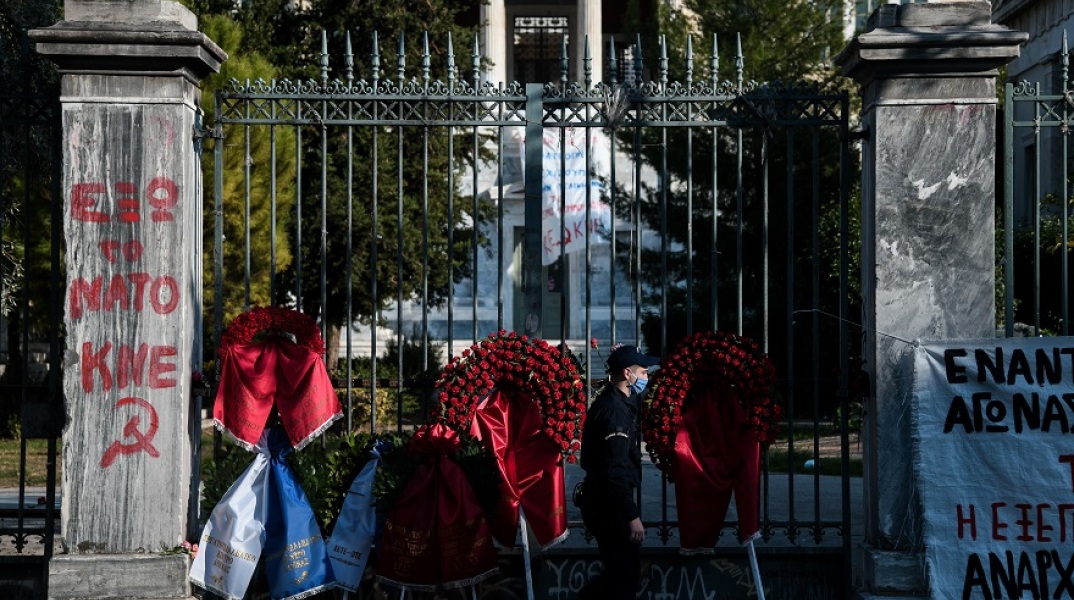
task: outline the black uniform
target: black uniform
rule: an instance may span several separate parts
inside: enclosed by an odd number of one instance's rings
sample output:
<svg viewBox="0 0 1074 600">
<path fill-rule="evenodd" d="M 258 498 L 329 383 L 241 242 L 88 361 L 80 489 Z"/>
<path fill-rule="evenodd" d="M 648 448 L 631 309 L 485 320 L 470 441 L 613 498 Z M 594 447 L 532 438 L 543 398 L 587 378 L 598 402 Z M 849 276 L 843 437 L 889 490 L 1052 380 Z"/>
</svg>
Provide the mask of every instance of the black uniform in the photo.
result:
<svg viewBox="0 0 1074 600">
<path fill-rule="evenodd" d="M 586 474 L 583 486 L 582 517 L 589 532 L 596 537 L 603 566 L 602 575 L 588 584 L 581 592 L 580 598 L 635 598 L 638 574 L 640 569 L 639 545 L 630 540 L 629 523 L 640 515 L 635 497 L 640 481 L 641 454 L 636 439 L 638 394 L 624 395 L 615 385 L 607 384 L 588 410 L 582 436 L 581 465 Z"/>
</svg>

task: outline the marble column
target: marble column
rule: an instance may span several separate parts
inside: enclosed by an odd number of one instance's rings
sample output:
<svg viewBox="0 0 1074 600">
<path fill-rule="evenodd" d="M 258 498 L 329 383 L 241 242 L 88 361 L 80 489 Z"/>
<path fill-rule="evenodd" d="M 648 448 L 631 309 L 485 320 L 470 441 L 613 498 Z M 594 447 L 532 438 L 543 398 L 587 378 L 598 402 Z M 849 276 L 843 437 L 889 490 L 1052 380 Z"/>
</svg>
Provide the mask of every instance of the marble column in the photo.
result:
<svg viewBox="0 0 1074 600">
<path fill-rule="evenodd" d="M 871 16 L 866 32 L 856 37 L 836 58 L 844 73 L 861 84 L 862 107 L 862 268 L 865 339 L 863 353 L 872 388 L 865 415 L 864 450 L 865 545 L 856 559 L 861 586 L 876 593 L 908 595 L 925 591 L 920 510 L 914 486 L 910 432 L 913 342 L 925 338 L 978 338 L 995 336 L 994 275 L 994 208 L 995 204 L 997 68 L 1015 58 L 1026 35 L 990 23 L 990 3 L 983 1 L 881 5 Z"/>
<path fill-rule="evenodd" d="M 591 78 L 594 83 L 603 81 L 603 71 L 604 63 L 602 35 L 603 29 L 602 4 L 601 0 L 578 0 L 577 7 L 579 40 L 577 44 L 572 44 L 574 48 L 572 52 L 578 82 L 584 83 L 585 56 L 584 45 L 588 36 Z"/>
<path fill-rule="evenodd" d="M 39 50 L 60 68 L 64 151 L 62 173 L 67 288 L 64 381 L 67 421 L 63 436 L 62 535 L 66 550 L 51 561 L 49 598 L 189 598 L 186 555 L 161 553 L 196 537 L 197 485 L 194 450 L 200 437 L 200 419 L 192 401 L 192 370 L 200 370 L 202 186 L 195 135 L 200 109 L 199 80 L 218 69 L 226 54 L 197 29 L 195 16 L 176 2 L 161 0 L 65 0 L 65 21 L 30 33 Z"/>
<path fill-rule="evenodd" d="M 507 56 L 508 48 L 505 0 L 491 0 L 481 3 L 480 8 L 482 53 L 491 63 L 485 70 L 485 80 L 495 85 L 501 83 L 507 83 Z"/>
</svg>

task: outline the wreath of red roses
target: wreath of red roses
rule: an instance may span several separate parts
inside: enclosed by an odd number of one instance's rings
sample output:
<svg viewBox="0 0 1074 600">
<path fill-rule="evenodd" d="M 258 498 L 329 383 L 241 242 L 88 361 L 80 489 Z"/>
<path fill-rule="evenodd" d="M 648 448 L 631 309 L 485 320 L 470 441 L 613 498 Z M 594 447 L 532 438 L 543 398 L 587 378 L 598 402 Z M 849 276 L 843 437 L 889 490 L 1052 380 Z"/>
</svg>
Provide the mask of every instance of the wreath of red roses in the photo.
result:
<svg viewBox="0 0 1074 600">
<path fill-rule="evenodd" d="M 274 307 L 255 307 L 237 316 L 229 325 L 222 335 L 218 352 L 222 358 L 227 349 L 234 345 L 249 345 L 267 337 L 277 336 L 291 338 L 298 345 L 303 346 L 320 355 L 324 354 L 326 349 L 318 326 L 311 317 L 292 309 L 272 306 Z"/>
<path fill-rule="evenodd" d="M 576 462 L 575 453 L 579 450 L 586 405 L 583 379 L 574 361 L 543 340 L 502 330 L 465 350 L 446 365 L 435 386 L 440 390 L 434 416 L 441 419 L 452 428 L 468 434 L 479 403 L 495 388 L 503 390 L 517 389 L 525 393 L 537 404 L 544 422 L 544 433 L 559 445 L 561 453 L 568 462 Z"/>
<path fill-rule="evenodd" d="M 687 337 L 654 375 L 650 402 L 644 407 L 642 419 L 643 433 L 651 459 L 663 470 L 669 472 L 675 460 L 675 436 L 682 419 L 682 406 L 693 386 L 720 383 L 732 387 L 751 425 L 756 431 L 763 450 L 774 441 L 779 422 L 782 418 L 782 409 L 773 397 L 773 385 L 776 379 L 776 371 L 769 358 L 755 341 L 731 333 L 707 331 Z"/>
</svg>

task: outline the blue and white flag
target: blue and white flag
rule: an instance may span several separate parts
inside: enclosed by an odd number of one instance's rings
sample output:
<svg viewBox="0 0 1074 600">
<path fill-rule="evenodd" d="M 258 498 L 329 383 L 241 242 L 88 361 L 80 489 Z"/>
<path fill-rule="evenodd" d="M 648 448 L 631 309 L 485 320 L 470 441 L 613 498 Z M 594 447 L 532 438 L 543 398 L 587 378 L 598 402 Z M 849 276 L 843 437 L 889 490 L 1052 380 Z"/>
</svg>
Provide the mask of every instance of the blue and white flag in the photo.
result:
<svg viewBox="0 0 1074 600">
<path fill-rule="evenodd" d="M 329 543 L 329 555 L 338 586 L 353 592 L 357 592 L 369 558 L 369 551 L 376 533 L 376 515 L 372 490 L 375 473 L 380 460 L 380 454 L 375 447 L 371 452 L 373 458 L 369 460 L 351 484 Z"/>
<path fill-rule="evenodd" d="M 270 437 L 272 450 L 269 512 L 266 524 L 265 564 L 272 600 L 295 600 L 308 597 L 336 586 L 327 552 L 327 547 L 309 500 L 284 458 L 292 449 L 282 429 L 274 428 Z"/>
<path fill-rule="evenodd" d="M 212 512 L 202 534 L 198 552 L 191 566 L 189 577 L 193 583 L 229 600 L 241 600 L 245 595 L 261 555 L 265 541 L 265 525 L 268 516 L 269 464 L 266 436 L 261 437 L 254 460 L 221 499 Z"/>
</svg>

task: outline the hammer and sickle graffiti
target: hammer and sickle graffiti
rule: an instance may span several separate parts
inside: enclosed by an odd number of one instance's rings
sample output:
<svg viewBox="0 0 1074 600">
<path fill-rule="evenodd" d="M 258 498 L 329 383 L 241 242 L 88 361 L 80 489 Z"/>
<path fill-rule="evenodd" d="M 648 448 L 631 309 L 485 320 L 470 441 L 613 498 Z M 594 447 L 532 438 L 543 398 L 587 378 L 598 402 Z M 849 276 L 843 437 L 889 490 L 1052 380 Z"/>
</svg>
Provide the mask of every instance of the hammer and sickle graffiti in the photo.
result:
<svg viewBox="0 0 1074 600">
<path fill-rule="evenodd" d="M 159 427 L 159 418 L 155 409 L 150 403 L 143 399 L 135 397 L 126 397 L 117 401 L 114 408 L 135 404 L 148 412 L 150 420 L 148 430 L 144 431 L 140 428 L 141 418 L 137 415 L 132 416 L 123 428 L 123 439 L 133 438 L 133 442 L 126 443 L 120 440 L 114 440 L 102 457 L 100 462 L 101 468 L 108 468 L 118 456 L 134 454 L 143 450 L 152 457 L 156 458 L 160 456 L 159 451 L 153 446 L 152 441 Z"/>
</svg>

